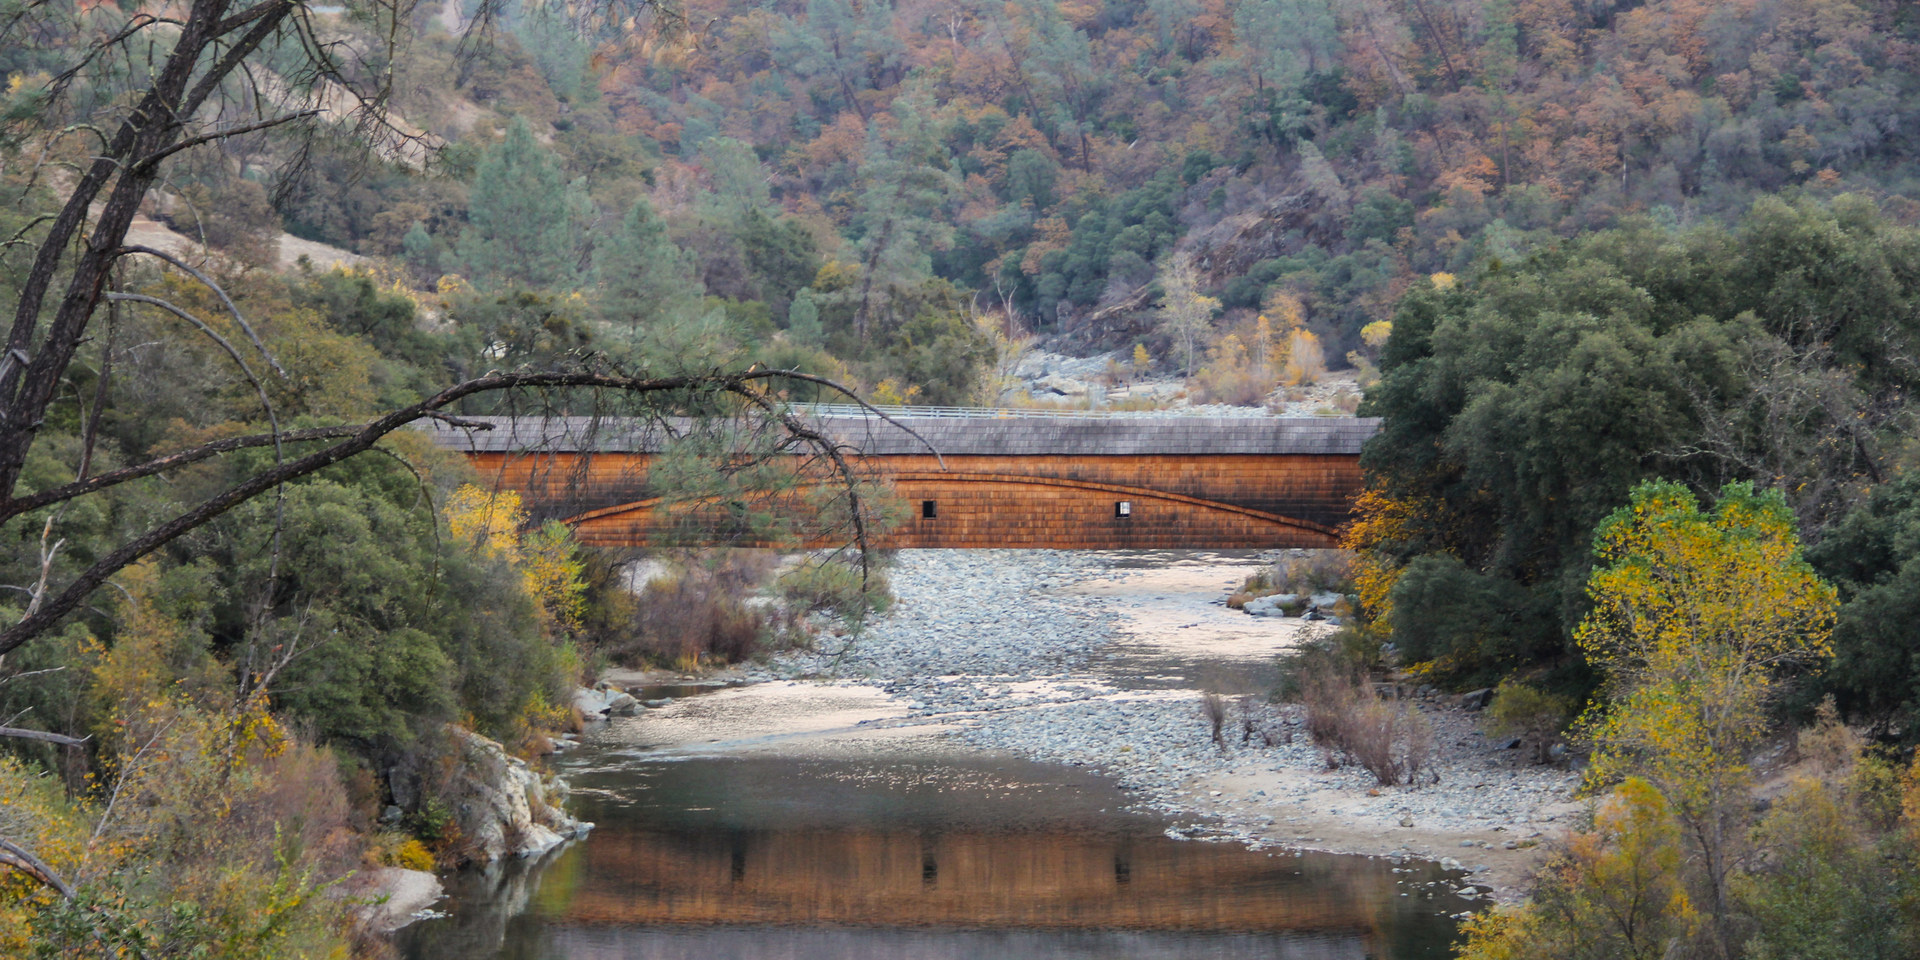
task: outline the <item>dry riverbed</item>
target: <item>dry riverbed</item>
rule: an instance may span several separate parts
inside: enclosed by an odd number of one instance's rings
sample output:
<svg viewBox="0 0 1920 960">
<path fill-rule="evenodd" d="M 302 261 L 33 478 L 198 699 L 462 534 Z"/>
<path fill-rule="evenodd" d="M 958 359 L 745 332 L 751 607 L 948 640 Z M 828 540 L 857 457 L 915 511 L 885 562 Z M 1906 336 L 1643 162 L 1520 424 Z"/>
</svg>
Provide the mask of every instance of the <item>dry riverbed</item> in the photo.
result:
<svg viewBox="0 0 1920 960">
<path fill-rule="evenodd" d="M 873 688 L 890 696 L 892 709 L 876 710 L 860 725 L 868 734 L 941 733 L 977 747 L 1100 769 L 1139 797 L 1139 804 L 1185 821 L 1175 831 L 1188 836 L 1283 848 L 1452 861 L 1499 898 L 1513 897 L 1544 852 L 1543 842 L 1562 832 L 1583 807 L 1572 796 L 1575 774 L 1527 764 L 1480 733 L 1474 715 L 1433 701 L 1421 705 L 1435 729 L 1434 775 L 1411 787 L 1380 787 L 1358 767 L 1329 768 L 1326 754 L 1308 741 L 1297 709 L 1265 704 L 1273 654 L 1327 627 L 1299 620 L 1254 618 L 1224 607 L 1224 594 L 1250 571 L 1249 559 L 1186 554 L 984 551 L 903 551 L 890 575 L 900 603 L 858 638 L 824 636 L 814 652 L 793 654 L 744 674 L 750 680 L 828 679 Z M 1215 744 L 1200 704 L 1203 691 L 1221 692 L 1230 700 L 1224 748 Z M 1256 717 L 1276 742 L 1242 741 L 1244 714 Z"/>
</svg>

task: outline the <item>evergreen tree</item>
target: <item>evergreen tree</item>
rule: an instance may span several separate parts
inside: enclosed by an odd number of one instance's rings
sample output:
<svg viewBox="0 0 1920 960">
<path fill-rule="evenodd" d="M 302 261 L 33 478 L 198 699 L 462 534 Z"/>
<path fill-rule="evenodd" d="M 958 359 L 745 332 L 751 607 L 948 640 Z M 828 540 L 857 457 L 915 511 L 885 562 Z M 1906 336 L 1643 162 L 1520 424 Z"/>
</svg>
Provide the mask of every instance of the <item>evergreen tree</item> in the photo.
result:
<svg viewBox="0 0 1920 960">
<path fill-rule="evenodd" d="M 899 122 L 889 134 L 877 124 L 869 128 L 866 156 L 859 171 L 864 185 L 856 204 L 852 223 L 859 232 L 862 267 L 853 325 L 856 336 L 865 338 L 876 318 L 892 315 L 893 291 L 914 285 L 931 274 L 931 250 L 949 244 L 953 233 L 944 215 L 946 203 L 956 187 L 951 157 L 929 117 L 932 104 L 923 93 L 904 95 L 892 109 Z"/>
<path fill-rule="evenodd" d="M 421 222 L 415 221 L 403 237 L 401 242 L 404 259 L 414 272 L 417 279 L 430 280 L 438 271 L 438 258 L 434 249 L 434 241 Z"/>
<path fill-rule="evenodd" d="M 819 346 L 825 337 L 819 317 L 819 313 L 810 288 L 803 288 L 795 296 L 788 310 L 788 338 L 799 345 L 813 347 Z"/>
<path fill-rule="evenodd" d="M 525 119 L 517 117 L 509 125 L 503 141 L 487 150 L 478 168 L 470 194 L 468 226 L 458 245 L 460 258 L 476 282 L 534 287 L 560 286 L 573 276 L 571 241 L 572 228 L 566 184 L 554 159 L 535 139 Z"/>
<path fill-rule="evenodd" d="M 616 233 L 601 244 L 595 255 L 594 271 L 600 287 L 600 306 L 603 317 L 616 326 L 626 325 L 630 340 L 637 329 L 652 324 L 671 313 L 696 306 L 704 291 L 700 285 L 692 254 L 675 246 L 646 198 L 637 199 Z"/>
</svg>

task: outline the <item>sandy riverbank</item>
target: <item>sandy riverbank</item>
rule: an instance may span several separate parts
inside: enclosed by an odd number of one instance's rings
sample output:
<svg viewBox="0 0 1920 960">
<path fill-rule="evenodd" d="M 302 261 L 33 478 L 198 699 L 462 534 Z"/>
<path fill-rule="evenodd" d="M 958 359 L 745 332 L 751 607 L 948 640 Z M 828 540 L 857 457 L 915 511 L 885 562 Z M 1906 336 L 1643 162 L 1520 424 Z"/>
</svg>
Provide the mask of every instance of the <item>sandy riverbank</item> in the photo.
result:
<svg viewBox="0 0 1920 960">
<path fill-rule="evenodd" d="M 1101 769 L 1139 797 L 1141 805 L 1192 821 L 1188 834 L 1255 845 L 1454 861 L 1498 897 L 1513 897 L 1543 854 L 1542 842 L 1564 829 L 1582 808 L 1571 796 L 1577 778 L 1564 771 L 1526 765 L 1479 733 L 1473 715 L 1434 704 L 1422 705 L 1436 731 L 1435 782 L 1383 789 L 1358 768 L 1327 769 L 1326 755 L 1303 734 L 1297 709 L 1268 707 L 1256 694 L 1268 685 L 1273 654 L 1326 627 L 1301 621 L 1247 617 L 1218 602 L 1249 571 L 1247 558 L 1040 551 L 904 551 L 890 576 L 901 602 L 848 648 L 844 638 L 824 638 L 815 653 L 797 653 L 743 673 L 749 679 L 833 678 L 875 688 L 892 698 L 861 724 L 872 734 L 931 726 L 971 746 Z M 1206 689 L 1236 697 L 1225 749 L 1215 746 L 1199 701 Z M 1239 714 L 1248 709 L 1274 729 L 1298 733 L 1271 746 L 1240 742 Z"/>
</svg>

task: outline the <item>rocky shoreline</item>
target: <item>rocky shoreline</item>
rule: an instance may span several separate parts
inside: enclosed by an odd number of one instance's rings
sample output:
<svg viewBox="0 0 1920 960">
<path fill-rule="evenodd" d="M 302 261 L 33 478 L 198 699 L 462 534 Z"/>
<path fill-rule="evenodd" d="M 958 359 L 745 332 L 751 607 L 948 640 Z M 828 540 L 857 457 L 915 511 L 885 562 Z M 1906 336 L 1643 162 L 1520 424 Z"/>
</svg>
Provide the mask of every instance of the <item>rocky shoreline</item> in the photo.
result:
<svg viewBox="0 0 1920 960">
<path fill-rule="evenodd" d="M 1268 658 L 1265 645 L 1291 643 L 1332 627 L 1301 621 L 1255 620 L 1218 602 L 1233 585 L 1233 569 L 1201 571 L 1219 576 L 1213 600 L 1191 585 L 1167 589 L 1150 566 L 1118 570 L 1115 556 L 1077 551 L 903 551 L 890 575 L 900 602 L 858 638 L 824 637 L 814 651 L 789 654 L 748 672 L 751 679 L 834 677 L 875 686 L 907 704 L 908 718 L 884 723 L 943 726 L 969 746 L 1099 769 L 1139 796 L 1139 806 L 1192 822 L 1176 828 L 1178 835 L 1284 848 L 1434 860 L 1465 870 L 1480 891 L 1504 900 L 1515 896 L 1544 853 L 1543 842 L 1563 831 L 1583 807 L 1572 795 L 1578 776 L 1555 768 L 1523 765 L 1520 756 L 1480 734 L 1472 713 L 1438 700 L 1420 703 L 1436 734 L 1431 778 L 1414 787 L 1381 787 L 1355 766 L 1329 770 L 1327 755 L 1306 738 L 1297 707 L 1273 707 L 1256 695 L 1232 700 L 1221 746 L 1215 744 L 1197 685 L 1183 687 L 1178 675 L 1139 685 L 1109 658 L 1118 646 L 1161 648 L 1177 663 L 1202 661 L 1242 646 L 1258 649 L 1249 666 Z"/>
</svg>

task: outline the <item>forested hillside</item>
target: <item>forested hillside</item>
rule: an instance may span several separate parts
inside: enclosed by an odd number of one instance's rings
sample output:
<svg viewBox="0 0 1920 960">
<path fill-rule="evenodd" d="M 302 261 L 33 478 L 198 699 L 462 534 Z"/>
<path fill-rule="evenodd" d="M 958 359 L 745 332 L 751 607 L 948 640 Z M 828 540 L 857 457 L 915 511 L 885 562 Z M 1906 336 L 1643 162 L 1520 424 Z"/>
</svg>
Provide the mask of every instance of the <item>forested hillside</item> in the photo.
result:
<svg viewBox="0 0 1920 960">
<path fill-rule="evenodd" d="M 14 320 L 0 370 L 0 822 L 0 953 L 45 956 L 378 956 L 328 886 L 363 866 L 455 864 L 476 854 L 449 807 L 467 730 L 534 757 L 578 721 L 569 696 L 607 661 L 689 665 L 751 655 L 818 608 L 863 613 L 882 597 L 851 554 L 799 568 L 785 586 L 784 627 L 740 603 L 766 566 L 738 556 L 678 552 L 670 576 L 636 598 L 613 555 L 582 549 L 401 427 L 424 418 L 507 411 L 702 415 L 760 430 L 716 429 L 667 470 L 689 501 L 768 488 L 771 467 L 740 436 L 820 452 L 777 416 L 783 401 L 854 394 L 893 404 L 1022 404 L 1007 369 L 1026 344 L 1113 356 L 1108 377 L 1180 377 L 1195 400 L 1259 404 L 1347 359 L 1382 422 L 1348 543 L 1358 552 L 1355 623 L 1306 654 L 1356 692 L 1372 674 L 1458 691 L 1496 685 L 1537 736 L 1593 758 L 1595 795 L 1614 796 L 1533 908 L 1479 926 L 1476 956 L 1840 956 L 1862 942 L 1890 957 L 1919 937 L 1881 907 L 1920 888 L 1911 860 L 1920 734 L 1920 457 L 1912 397 L 1920 377 L 1920 7 L 1905 0 L 854 0 L 182 2 L 0 0 L 0 300 Z M 1776 818 L 1757 818 L 1751 764 L 1766 735 L 1814 718 L 1835 764 Z M 1634 856 L 1662 903 L 1626 951 L 1580 953 L 1588 918 Z M 1825 954 L 1754 932 L 1795 897 L 1779 865 L 1794 855 L 1820 883 L 1828 929 L 1855 931 Z M 835 528 L 884 519 L 853 485 L 807 518 Z M 340 270 L 280 255 L 295 240 L 339 247 Z M 1780 837 L 1839 838 L 1814 851 Z"/>
<path fill-rule="evenodd" d="M 1005 311 L 1004 330 L 1063 333 L 1111 348 L 1154 336 L 1155 277 L 1177 247 L 1230 316 L 1281 299 L 1341 357 L 1419 276 L 1460 272 L 1639 215 L 1670 226 L 1730 220 L 1768 192 L 1883 196 L 1896 219 L 1910 216 L 1920 26 L 1911 5 L 1887 0 L 1614 3 L 1447 0 L 914 4 L 702 2 L 609 24 L 564 4 L 447 3 L 414 9 L 412 38 L 395 59 L 394 110 L 438 152 L 426 177 L 404 164 L 368 171 L 357 154 L 308 143 L 296 162 L 268 135 L 240 139 L 178 181 L 202 186 L 225 230 L 264 229 L 276 213 L 295 235 L 403 262 L 423 287 L 451 274 L 479 287 L 582 293 L 610 317 L 698 311 L 702 296 L 759 349 L 801 309 L 790 346 L 826 345 L 870 385 L 888 377 L 950 403 L 979 391 L 962 370 L 986 349 L 972 329 L 934 318 L 957 311 Z M 58 62 L 60 50 L 17 48 L 7 69 L 18 77 Z M 466 30 L 475 13 L 499 28 L 479 39 Z M 352 35 L 352 17 L 318 21 Z M 577 323 L 587 307 L 555 309 Z M 388 155 L 425 158 L 412 144 Z"/>
</svg>

